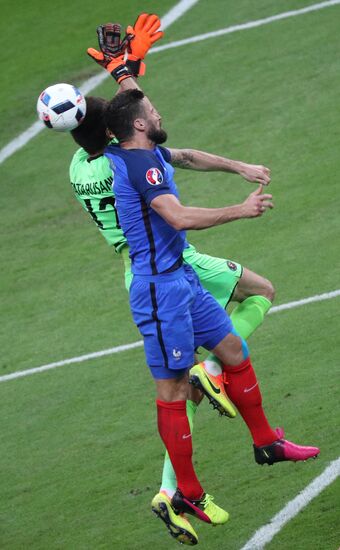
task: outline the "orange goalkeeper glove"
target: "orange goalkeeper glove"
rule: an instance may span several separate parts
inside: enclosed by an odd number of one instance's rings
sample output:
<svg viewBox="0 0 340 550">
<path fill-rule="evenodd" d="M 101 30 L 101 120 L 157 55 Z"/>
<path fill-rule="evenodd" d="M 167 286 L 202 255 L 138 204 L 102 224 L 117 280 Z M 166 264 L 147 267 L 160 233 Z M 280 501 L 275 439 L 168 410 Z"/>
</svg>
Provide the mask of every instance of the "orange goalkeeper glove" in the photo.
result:
<svg viewBox="0 0 340 550">
<path fill-rule="evenodd" d="M 160 31 L 161 21 L 157 15 L 153 14 L 142 13 L 138 17 L 133 27 L 129 25 L 126 30 L 127 37 L 129 37 L 128 46 L 128 59 L 127 63 L 131 71 L 135 74 L 144 74 L 145 66 L 141 61 L 154 43 L 163 37 L 164 33 Z"/>
<path fill-rule="evenodd" d="M 101 51 L 99 51 L 93 48 L 88 48 L 87 52 L 90 57 L 112 75 L 118 83 L 122 82 L 124 79 L 134 76 L 126 64 L 126 51 L 130 38 L 128 34 L 121 43 L 120 37 L 121 31 L 121 25 L 109 23 L 108 24 L 97 27 L 98 40 Z"/>
</svg>

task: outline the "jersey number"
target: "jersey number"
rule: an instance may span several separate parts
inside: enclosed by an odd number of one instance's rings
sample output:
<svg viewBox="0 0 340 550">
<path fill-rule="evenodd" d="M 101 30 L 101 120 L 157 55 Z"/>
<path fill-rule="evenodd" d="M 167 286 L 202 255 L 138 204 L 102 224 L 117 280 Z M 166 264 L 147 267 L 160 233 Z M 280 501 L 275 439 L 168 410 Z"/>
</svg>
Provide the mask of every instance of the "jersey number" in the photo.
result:
<svg viewBox="0 0 340 550">
<path fill-rule="evenodd" d="M 107 206 L 110 205 L 112 206 L 115 214 L 116 221 L 116 225 L 117 229 L 121 228 L 117 211 L 115 207 L 115 197 L 111 196 L 112 197 L 105 197 L 100 200 L 99 205 L 99 210 L 102 211 L 106 210 Z M 100 229 L 104 229 L 102 222 L 97 218 L 96 214 L 93 210 L 92 204 L 90 199 L 86 199 L 84 200 L 87 210 L 97 225 Z"/>
</svg>

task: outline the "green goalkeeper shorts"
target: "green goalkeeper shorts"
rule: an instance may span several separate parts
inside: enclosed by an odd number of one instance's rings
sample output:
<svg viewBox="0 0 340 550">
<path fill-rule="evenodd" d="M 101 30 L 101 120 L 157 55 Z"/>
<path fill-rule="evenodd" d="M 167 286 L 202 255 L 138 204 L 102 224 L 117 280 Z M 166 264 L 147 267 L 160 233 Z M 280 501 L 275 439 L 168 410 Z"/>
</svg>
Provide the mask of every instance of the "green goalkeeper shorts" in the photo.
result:
<svg viewBox="0 0 340 550">
<path fill-rule="evenodd" d="M 241 265 L 231 260 L 214 257 L 197 252 L 194 246 L 191 245 L 183 251 L 183 256 L 184 262 L 190 265 L 194 269 L 198 276 L 203 287 L 210 292 L 222 307 L 225 308 L 229 302 L 236 286 L 239 280 L 242 275 L 243 269 Z M 132 281 L 131 264 L 129 257 L 129 248 L 126 246 L 120 251 L 124 262 L 125 270 L 125 286 L 128 291 Z"/>
<path fill-rule="evenodd" d="M 235 288 L 243 272 L 243 267 L 239 264 L 231 260 L 214 257 L 197 252 L 194 246 L 190 245 L 183 252 L 183 256 L 184 262 L 190 265 L 194 269 L 198 276 L 203 287 L 210 292 L 222 307 L 225 308 L 231 299 Z"/>
</svg>

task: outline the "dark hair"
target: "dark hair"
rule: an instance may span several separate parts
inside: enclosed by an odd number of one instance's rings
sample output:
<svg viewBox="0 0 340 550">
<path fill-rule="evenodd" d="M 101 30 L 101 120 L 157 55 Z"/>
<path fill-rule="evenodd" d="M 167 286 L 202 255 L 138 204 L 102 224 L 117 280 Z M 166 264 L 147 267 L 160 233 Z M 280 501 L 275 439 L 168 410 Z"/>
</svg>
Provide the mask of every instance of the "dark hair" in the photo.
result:
<svg viewBox="0 0 340 550">
<path fill-rule="evenodd" d="M 144 108 L 141 102 L 144 97 L 144 93 L 137 89 L 131 89 L 119 93 L 110 101 L 108 103 L 105 114 L 106 126 L 115 136 L 119 141 L 123 141 L 131 137 L 133 133 L 133 123 L 135 119 L 144 114 Z"/>
<path fill-rule="evenodd" d="M 106 125 L 104 115 L 108 101 L 99 97 L 90 97 L 86 97 L 86 114 L 84 120 L 78 127 L 71 131 L 72 136 L 77 143 L 86 150 L 87 153 L 94 154 L 104 149 L 109 141 L 106 132 Z"/>
</svg>

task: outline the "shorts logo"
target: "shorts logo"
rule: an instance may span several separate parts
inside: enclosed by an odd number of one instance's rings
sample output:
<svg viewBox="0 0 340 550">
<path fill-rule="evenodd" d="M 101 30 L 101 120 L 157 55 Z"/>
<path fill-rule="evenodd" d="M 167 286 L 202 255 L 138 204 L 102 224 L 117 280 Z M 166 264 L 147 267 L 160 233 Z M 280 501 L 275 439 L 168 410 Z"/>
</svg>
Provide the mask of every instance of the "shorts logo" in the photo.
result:
<svg viewBox="0 0 340 550">
<path fill-rule="evenodd" d="M 175 360 L 177 361 L 181 359 L 182 353 L 181 351 L 175 348 L 174 348 L 172 353 Z"/>
<path fill-rule="evenodd" d="M 155 168 L 150 168 L 146 173 L 146 178 L 147 182 L 151 185 L 158 185 L 162 184 L 163 180 L 163 176 L 161 172 L 158 168 L 154 167 Z"/>
<path fill-rule="evenodd" d="M 235 271 L 237 270 L 237 268 L 236 264 L 228 260 L 227 263 L 228 266 L 230 270 Z"/>
</svg>

